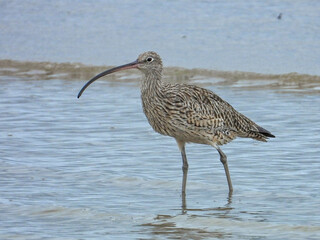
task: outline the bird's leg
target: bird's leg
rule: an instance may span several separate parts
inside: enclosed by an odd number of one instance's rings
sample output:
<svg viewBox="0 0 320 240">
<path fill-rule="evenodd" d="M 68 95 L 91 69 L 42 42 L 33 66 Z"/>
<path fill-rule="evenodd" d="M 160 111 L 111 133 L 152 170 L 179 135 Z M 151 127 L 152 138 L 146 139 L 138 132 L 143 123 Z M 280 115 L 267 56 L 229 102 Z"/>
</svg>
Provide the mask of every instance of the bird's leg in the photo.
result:
<svg viewBox="0 0 320 240">
<path fill-rule="evenodd" d="M 179 148 L 180 149 L 183 163 L 182 169 L 183 173 L 182 186 L 182 206 L 185 210 L 186 206 L 186 186 L 187 180 L 188 168 L 188 164 L 186 155 L 185 150 L 185 143 L 180 141 L 176 140 Z"/>
<path fill-rule="evenodd" d="M 187 178 L 188 168 L 188 164 L 185 151 L 185 147 L 184 146 L 181 152 L 183 164 L 182 168 L 183 172 L 183 176 L 182 189 L 182 194 L 185 195 L 186 193 L 186 186 Z"/>
<path fill-rule="evenodd" d="M 226 176 L 227 178 L 227 180 L 229 188 L 229 197 L 232 194 L 233 190 L 233 188 L 230 175 L 227 161 L 227 157 L 226 156 L 223 152 L 218 146 L 214 146 L 217 150 L 218 151 L 220 156 L 220 160 L 224 167 Z"/>
<path fill-rule="evenodd" d="M 188 164 L 185 151 L 185 147 L 183 145 L 183 148 L 181 152 L 183 164 L 182 168 L 183 172 L 182 189 L 182 206 L 185 210 L 186 206 L 186 186 L 187 180 L 188 168 Z"/>
</svg>

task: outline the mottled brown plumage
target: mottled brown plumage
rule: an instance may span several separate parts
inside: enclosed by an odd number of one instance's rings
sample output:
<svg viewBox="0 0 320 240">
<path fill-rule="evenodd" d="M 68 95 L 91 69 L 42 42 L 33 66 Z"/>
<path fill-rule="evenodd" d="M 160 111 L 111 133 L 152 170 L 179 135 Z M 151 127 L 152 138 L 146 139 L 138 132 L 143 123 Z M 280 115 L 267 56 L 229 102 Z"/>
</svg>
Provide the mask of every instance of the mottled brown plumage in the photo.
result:
<svg viewBox="0 0 320 240">
<path fill-rule="evenodd" d="M 227 143 L 238 137 L 252 138 L 259 141 L 265 141 L 270 137 L 275 137 L 270 132 L 259 126 L 251 120 L 242 114 L 236 111 L 231 105 L 209 90 L 192 85 L 180 84 L 170 84 L 162 81 L 162 62 L 160 57 L 157 53 L 149 51 L 140 55 L 137 60 L 131 63 L 108 70 L 98 75 L 92 79 L 83 87 L 78 96 L 79 98 L 82 93 L 92 82 L 101 77 L 108 74 L 125 69 L 133 68 L 137 68 L 143 72 L 145 76 L 142 81 L 141 88 L 141 94 L 143 110 L 150 124 L 155 131 L 163 135 L 171 136 L 176 139 L 182 155 L 183 163 L 183 175 L 182 196 L 185 197 L 185 191 L 188 165 L 185 150 L 185 144 L 189 142 L 211 145 L 217 149 L 220 155 L 220 159 L 224 166 L 228 182 L 230 194 L 233 190 L 227 163 L 227 159 L 219 146 Z"/>
</svg>

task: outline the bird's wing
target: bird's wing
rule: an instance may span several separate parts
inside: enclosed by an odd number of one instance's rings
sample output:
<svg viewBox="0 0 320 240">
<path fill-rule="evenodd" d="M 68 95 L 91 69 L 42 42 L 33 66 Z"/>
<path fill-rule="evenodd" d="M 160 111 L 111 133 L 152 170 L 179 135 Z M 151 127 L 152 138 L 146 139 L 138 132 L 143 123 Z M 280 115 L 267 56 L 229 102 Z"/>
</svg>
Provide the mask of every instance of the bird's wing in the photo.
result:
<svg viewBox="0 0 320 240">
<path fill-rule="evenodd" d="M 197 86 L 177 84 L 169 88 L 170 89 L 166 94 L 167 105 L 172 106 L 171 117 L 173 123 L 177 128 L 182 130 L 185 129 L 201 132 L 207 134 L 212 134 L 222 139 L 220 143 L 225 143 L 237 137 L 250 137 L 261 141 L 265 141 L 267 137 L 273 136 L 271 133 L 261 130 L 262 128 L 245 116 L 237 111 L 227 102 L 211 91 Z"/>
<path fill-rule="evenodd" d="M 166 92 L 166 98 L 167 103 L 165 104 L 173 109 L 169 112 L 173 115 L 173 118 L 177 119 L 185 125 L 189 125 L 191 127 L 199 128 L 218 129 L 229 128 L 231 131 L 234 127 L 233 118 L 236 111 L 233 108 L 233 107 L 211 91 L 196 86 L 188 85 L 173 85 L 175 86 L 167 89 L 171 89 Z"/>
</svg>

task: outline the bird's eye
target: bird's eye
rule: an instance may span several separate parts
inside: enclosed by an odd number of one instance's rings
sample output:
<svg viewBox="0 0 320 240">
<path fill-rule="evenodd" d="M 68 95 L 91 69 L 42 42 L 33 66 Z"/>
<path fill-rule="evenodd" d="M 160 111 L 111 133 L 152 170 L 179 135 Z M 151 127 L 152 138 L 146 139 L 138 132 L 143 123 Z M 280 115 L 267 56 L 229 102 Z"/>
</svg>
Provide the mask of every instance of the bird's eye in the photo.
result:
<svg viewBox="0 0 320 240">
<path fill-rule="evenodd" d="M 149 57 L 145 60 L 148 62 L 152 62 L 154 59 L 151 57 Z"/>
</svg>

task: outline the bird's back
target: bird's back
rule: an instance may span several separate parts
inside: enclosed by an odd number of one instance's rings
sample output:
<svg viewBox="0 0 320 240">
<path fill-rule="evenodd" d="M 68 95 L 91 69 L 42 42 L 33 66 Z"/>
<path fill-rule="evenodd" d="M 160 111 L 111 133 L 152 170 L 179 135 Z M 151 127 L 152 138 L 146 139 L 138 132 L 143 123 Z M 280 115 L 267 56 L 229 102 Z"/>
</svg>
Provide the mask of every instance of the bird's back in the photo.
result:
<svg viewBox="0 0 320 240">
<path fill-rule="evenodd" d="M 228 143 L 237 137 L 246 137 L 255 139 L 261 141 L 265 141 L 269 137 L 274 137 L 270 132 L 259 126 L 251 120 L 242 114 L 236 111 L 231 105 L 209 90 L 192 85 L 180 84 L 175 84 L 161 83 L 160 87 L 152 96 L 142 93 L 142 99 L 144 111 L 151 126 L 159 133 L 173 137 L 184 142 L 192 142 L 206 144 L 216 144 L 220 145 Z"/>
</svg>

